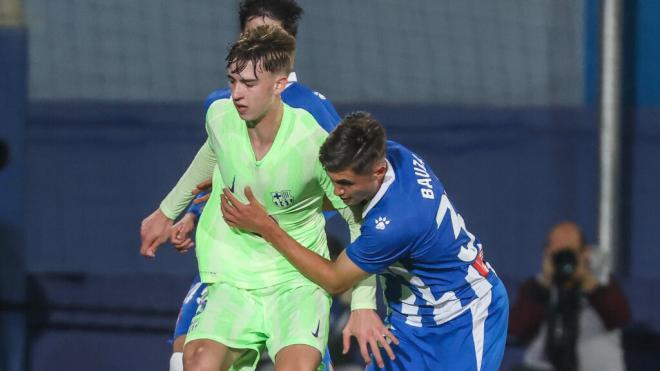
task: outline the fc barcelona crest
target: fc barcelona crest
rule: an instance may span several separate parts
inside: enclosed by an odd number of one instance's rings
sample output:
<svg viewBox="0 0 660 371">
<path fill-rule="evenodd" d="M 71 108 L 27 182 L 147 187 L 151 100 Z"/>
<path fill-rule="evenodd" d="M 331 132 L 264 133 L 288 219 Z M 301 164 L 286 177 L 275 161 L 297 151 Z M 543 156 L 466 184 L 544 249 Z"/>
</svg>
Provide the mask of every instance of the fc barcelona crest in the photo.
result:
<svg viewBox="0 0 660 371">
<path fill-rule="evenodd" d="M 283 208 L 287 207 L 293 204 L 294 203 L 294 199 L 292 194 L 290 190 L 283 190 L 281 191 L 275 192 L 271 192 L 272 198 L 273 203 L 278 207 Z"/>
</svg>

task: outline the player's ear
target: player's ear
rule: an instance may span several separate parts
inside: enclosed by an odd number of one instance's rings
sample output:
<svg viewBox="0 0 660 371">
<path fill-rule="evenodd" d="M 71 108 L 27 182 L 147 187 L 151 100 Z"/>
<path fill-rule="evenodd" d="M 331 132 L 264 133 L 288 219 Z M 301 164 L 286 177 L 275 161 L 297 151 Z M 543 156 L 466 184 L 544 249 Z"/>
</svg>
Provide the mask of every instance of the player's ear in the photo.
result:
<svg viewBox="0 0 660 371">
<path fill-rule="evenodd" d="M 373 173 L 375 177 L 379 180 L 383 179 L 387 171 L 387 163 L 384 159 L 379 161 L 378 161 L 374 164 Z"/>
<path fill-rule="evenodd" d="M 277 78 L 275 82 L 275 89 L 277 93 L 280 93 L 285 89 L 288 82 L 288 80 L 286 76 L 282 76 L 282 77 Z"/>
</svg>

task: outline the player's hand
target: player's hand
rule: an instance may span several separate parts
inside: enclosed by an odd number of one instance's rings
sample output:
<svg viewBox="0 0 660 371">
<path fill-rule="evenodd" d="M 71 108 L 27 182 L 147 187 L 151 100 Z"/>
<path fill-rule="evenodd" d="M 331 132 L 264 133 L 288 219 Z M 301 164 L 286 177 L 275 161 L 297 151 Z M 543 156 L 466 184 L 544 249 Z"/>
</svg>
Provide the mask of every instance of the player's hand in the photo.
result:
<svg viewBox="0 0 660 371">
<path fill-rule="evenodd" d="M 175 248 L 181 253 L 185 253 L 194 247 L 194 242 L 192 239 L 192 233 L 195 229 L 196 217 L 194 213 L 188 212 L 184 216 L 180 221 L 175 224 L 170 230 L 170 239 Z"/>
<path fill-rule="evenodd" d="M 358 309 L 352 311 L 348 322 L 342 331 L 343 339 L 343 349 L 342 353 L 345 354 L 350 350 L 350 337 L 353 336 L 357 339 L 362 357 L 367 364 L 371 362 L 369 349 L 373 355 L 379 368 L 383 368 L 384 364 L 379 347 L 379 345 L 384 348 L 388 356 L 392 360 L 396 359 L 389 343 L 399 344 L 398 340 L 383 323 L 375 310 L 369 309 Z"/>
<path fill-rule="evenodd" d="M 264 207 L 256 199 L 250 187 L 246 187 L 244 192 L 248 202 L 246 205 L 241 202 L 230 192 L 228 188 L 224 188 L 221 198 L 221 208 L 224 219 L 230 227 L 234 227 L 261 234 L 264 229 L 271 225 L 275 221 L 267 213 Z"/>
<path fill-rule="evenodd" d="M 157 209 L 142 221 L 140 231 L 141 243 L 140 250 L 140 254 L 146 257 L 155 257 L 156 250 L 165 242 L 168 240 L 169 232 L 173 222 L 168 217 L 164 215 L 160 209 Z"/>
<path fill-rule="evenodd" d="M 203 202 L 205 202 L 209 200 L 212 188 L 212 179 L 210 178 L 198 184 L 197 184 L 196 188 L 191 192 L 195 196 L 201 193 L 206 191 L 208 193 L 198 198 L 194 198 L 193 201 L 194 204 L 199 204 Z"/>
</svg>

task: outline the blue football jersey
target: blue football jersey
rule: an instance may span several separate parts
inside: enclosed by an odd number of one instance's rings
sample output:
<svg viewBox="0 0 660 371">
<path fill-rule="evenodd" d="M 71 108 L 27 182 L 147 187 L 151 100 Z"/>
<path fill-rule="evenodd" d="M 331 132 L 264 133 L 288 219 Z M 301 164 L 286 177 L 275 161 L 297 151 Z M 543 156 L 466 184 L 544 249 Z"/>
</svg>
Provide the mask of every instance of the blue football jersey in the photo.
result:
<svg viewBox="0 0 660 371">
<path fill-rule="evenodd" d="M 469 232 L 463 219 L 450 201 L 441 182 L 421 158 L 399 144 L 388 140 L 387 156 L 388 169 L 381 187 L 375 196 L 363 210 L 361 234 L 355 242 L 347 247 L 347 256 L 365 272 L 381 274 L 384 279 L 389 319 L 393 324 L 402 322 L 415 327 L 428 327 L 440 325 L 457 317 L 468 309 L 468 304 L 489 292 L 496 277 L 488 265 L 481 262 L 482 246 L 473 234 Z"/>
</svg>

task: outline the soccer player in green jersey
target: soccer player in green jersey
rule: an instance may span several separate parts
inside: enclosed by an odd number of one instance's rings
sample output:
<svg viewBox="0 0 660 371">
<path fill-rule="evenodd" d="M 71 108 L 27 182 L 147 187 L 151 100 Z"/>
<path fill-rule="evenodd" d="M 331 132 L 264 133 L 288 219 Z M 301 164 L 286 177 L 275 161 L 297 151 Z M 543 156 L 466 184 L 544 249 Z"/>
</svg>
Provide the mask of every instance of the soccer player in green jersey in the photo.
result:
<svg viewBox="0 0 660 371">
<path fill-rule="evenodd" d="M 303 245 L 327 258 L 327 246 L 323 229 L 324 219 L 320 212 L 324 197 L 328 197 L 336 208 L 346 208 L 332 192 L 332 184 L 317 159 L 318 149 L 327 135 L 309 113 L 283 104 L 280 95 L 286 84 L 293 60 L 295 40 L 278 27 L 262 26 L 244 34 L 232 47 L 227 59 L 231 98 L 215 101 L 207 111 L 206 126 L 209 137 L 178 184 L 161 204 L 160 209 L 145 220 L 146 229 L 167 229 L 190 200 L 190 188 L 213 174 L 214 189 L 242 189 L 249 184 L 278 223 Z M 276 369 L 297 370 L 313 370 L 319 363 L 327 338 L 329 295 L 301 275 L 259 236 L 230 228 L 222 218 L 218 192 L 213 192 L 200 220 L 197 232 L 197 253 L 202 280 L 209 284 L 198 313 L 190 328 L 184 353 L 185 368 L 191 370 L 252 368 L 264 346 L 275 357 Z M 143 254 L 154 255 L 157 244 L 143 244 Z"/>
</svg>

